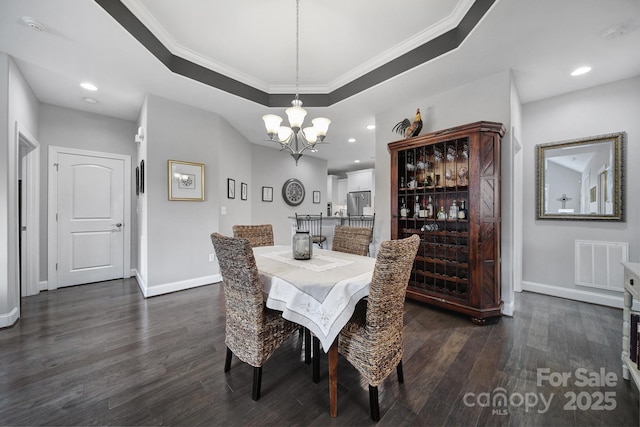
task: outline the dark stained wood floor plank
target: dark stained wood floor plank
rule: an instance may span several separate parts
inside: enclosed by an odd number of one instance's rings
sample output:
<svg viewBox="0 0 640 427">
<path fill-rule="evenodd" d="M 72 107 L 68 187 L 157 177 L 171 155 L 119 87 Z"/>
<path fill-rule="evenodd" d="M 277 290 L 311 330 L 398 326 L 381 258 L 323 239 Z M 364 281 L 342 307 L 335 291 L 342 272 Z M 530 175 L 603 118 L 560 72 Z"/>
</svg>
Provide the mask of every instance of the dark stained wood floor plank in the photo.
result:
<svg viewBox="0 0 640 427">
<path fill-rule="evenodd" d="M 20 321 L 14 326 L 0 330 L 0 425 L 168 425 L 172 426 L 301 425 L 321 426 L 330 425 L 374 426 L 369 417 L 368 385 L 345 359 L 338 360 L 338 418 L 329 417 L 327 356 L 321 355 L 319 384 L 312 383 L 310 366 L 304 363 L 304 338 L 296 333 L 263 366 L 262 398 L 256 402 L 251 399 L 253 369 L 234 357 L 230 371 L 224 374 L 224 297 L 220 283 L 144 300 L 132 278 L 43 292 L 22 300 Z M 620 355 L 622 320 L 621 310 L 529 293 L 516 294 L 516 317 L 491 320 L 487 326 L 476 326 L 467 317 L 413 301 L 406 302 L 405 323 L 404 384 L 399 384 L 395 372 L 379 386 L 381 419 L 378 426 L 509 426 L 534 425 L 599 426 L 638 425 L 638 391 L 621 377 Z M 601 367 L 619 376 L 615 387 L 577 387 L 573 381 L 558 387 L 537 384 L 537 370 L 544 367 L 554 372 L 573 372 L 580 367 L 597 372 Z M 512 405 L 502 412 L 473 400 L 482 393 L 494 395 L 498 389 L 508 394 L 540 393 L 554 397 L 548 413 Z M 612 411 L 566 410 L 566 393 L 584 393 L 615 392 L 616 409 Z"/>
</svg>

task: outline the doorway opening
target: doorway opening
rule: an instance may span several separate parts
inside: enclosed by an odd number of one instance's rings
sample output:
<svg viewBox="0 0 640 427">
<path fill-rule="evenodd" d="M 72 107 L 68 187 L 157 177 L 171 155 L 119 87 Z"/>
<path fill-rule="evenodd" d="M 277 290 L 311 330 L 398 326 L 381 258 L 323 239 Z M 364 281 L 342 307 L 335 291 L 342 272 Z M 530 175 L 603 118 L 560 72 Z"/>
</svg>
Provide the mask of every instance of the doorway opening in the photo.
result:
<svg viewBox="0 0 640 427">
<path fill-rule="evenodd" d="M 39 230 L 40 196 L 39 186 L 40 148 L 38 141 L 23 127 L 16 122 L 17 181 L 17 240 L 18 244 L 17 248 L 18 270 L 17 275 L 19 279 L 17 293 L 20 298 L 38 294 L 40 290 L 39 266 L 40 260 L 39 252 L 40 248 L 39 240 L 40 236 Z"/>
</svg>

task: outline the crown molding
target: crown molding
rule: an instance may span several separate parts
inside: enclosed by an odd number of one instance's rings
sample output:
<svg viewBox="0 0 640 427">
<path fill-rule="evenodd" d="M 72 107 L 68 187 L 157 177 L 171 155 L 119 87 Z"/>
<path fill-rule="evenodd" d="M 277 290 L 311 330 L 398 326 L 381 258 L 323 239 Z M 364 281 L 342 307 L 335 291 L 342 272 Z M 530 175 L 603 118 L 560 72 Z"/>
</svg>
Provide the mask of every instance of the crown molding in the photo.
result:
<svg viewBox="0 0 640 427">
<path fill-rule="evenodd" d="M 304 99 L 309 107 L 326 107 L 346 99 L 418 66 L 455 50 L 482 20 L 486 14 L 498 0 L 460 0 L 452 14 L 431 27 L 387 51 L 325 86 L 301 86 L 300 94 L 312 94 Z M 178 45 L 138 0 L 93 0 L 169 69 L 175 73 L 268 107 L 286 107 L 290 102 L 291 94 L 295 94 L 295 86 L 270 86 L 264 82 L 218 63 Z"/>
</svg>

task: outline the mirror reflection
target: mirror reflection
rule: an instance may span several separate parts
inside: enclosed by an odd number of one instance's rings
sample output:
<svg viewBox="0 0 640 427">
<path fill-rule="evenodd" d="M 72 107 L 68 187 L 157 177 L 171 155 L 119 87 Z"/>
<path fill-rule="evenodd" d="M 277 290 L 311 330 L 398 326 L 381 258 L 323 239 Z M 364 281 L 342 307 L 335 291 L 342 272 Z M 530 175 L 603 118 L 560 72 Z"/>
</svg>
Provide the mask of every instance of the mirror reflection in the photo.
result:
<svg viewBox="0 0 640 427">
<path fill-rule="evenodd" d="M 537 145 L 537 219 L 623 220 L 623 158 L 622 160 L 624 133 L 616 133 L 577 140 Z"/>
</svg>

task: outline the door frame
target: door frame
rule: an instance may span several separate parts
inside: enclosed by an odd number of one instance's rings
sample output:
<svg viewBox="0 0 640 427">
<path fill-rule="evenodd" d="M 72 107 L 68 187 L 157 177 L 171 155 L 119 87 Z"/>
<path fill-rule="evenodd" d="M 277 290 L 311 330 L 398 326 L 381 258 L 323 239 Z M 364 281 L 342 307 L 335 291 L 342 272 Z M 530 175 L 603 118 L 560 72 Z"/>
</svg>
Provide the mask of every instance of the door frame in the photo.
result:
<svg viewBox="0 0 640 427">
<path fill-rule="evenodd" d="M 124 222 L 123 231 L 123 277 L 130 277 L 131 237 L 132 220 L 131 215 L 131 156 L 55 146 L 50 146 L 48 154 L 48 247 L 48 290 L 58 289 L 58 281 L 56 269 L 58 253 L 57 202 L 57 193 L 58 181 L 57 166 L 59 154 L 69 154 L 92 157 L 115 159 L 124 161 L 123 194 L 124 199 L 123 203 L 124 211 L 123 216 Z"/>
<path fill-rule="evenodd" d="M 40 146 L 38 141 L 26 128 L 16 121 L 15 126 L 15 141 L 17 160 L 21 165 L 16 164 L 17 177 L 23 181 L 23 190 L 25 194 L 23 208 L 26 212 L 26 236 L 22 243 L 22 253 L 17 254 L 21 261 L 23 274 L 20 284 L 22 296 L 29 296 L 38 294 L 40 290 L 40 279 L 39 275 L 40 269 L 40 236 L 39 225 L 40 203 Z M 18 220 L 16 226 L 20 223 L 16 205 L 16 216 Z M 22 149 L 24 149 L 25 156 L 21 156 Z M 22 230 L 17 230 L 17 233 L 22 233 Z"/>
</svg>

